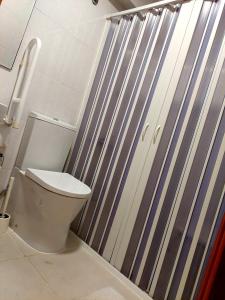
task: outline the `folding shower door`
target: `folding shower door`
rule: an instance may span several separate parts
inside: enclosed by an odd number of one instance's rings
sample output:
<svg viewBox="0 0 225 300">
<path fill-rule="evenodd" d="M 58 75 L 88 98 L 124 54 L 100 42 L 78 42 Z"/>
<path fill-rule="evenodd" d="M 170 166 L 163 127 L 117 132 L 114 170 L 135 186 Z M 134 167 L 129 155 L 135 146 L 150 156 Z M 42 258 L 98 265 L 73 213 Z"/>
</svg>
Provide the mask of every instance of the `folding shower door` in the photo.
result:
<svg viewBox="0 0 225 300">
<path fill-rule="evenodd" d="M 213 1 L 193 0 L 182 4 L 170 5 L 141 14 L 112 19 L 109 28 L 80 128 L 69 165 L 70 172 L 91 186 L 93 192 L 90 200 L 73 224 L 74 231 L 93 248 L 125 275 L 156 299 L 189 299 L 193 297 L 215 233 L 223 211 L 224 177 L 224 86 L 224 27 L 225 19 L 224 0 Z"/>
<path fill-rule="evenodd" d="M 77 177 L 81 179 L 91 186 L 93 192 L 91 200 L 74 224 L 74 229 L 78 231 L 80 236 L 89 243 L 97 250 L 103 253 L 110 228 L 109 224 L 113 221 L 113 213 L 109 221 L 108 216 L 111 210 L 116 210 L 139 139 L 143 137 L 142 133 L 145 120 L 149 110 L 153 111 L 150 129 L 152 134 L 165 97 L 163 94 L 157 99 L 153 97 L 160 81 L 164 86 L 160 85 L 160 90 L 165 94 L 168 86 L 172 79 L 174 68 L 177 62 L 178 54 L 181 50 L 181 44 L 184 48 L 189 46 L 190 38 L 184 39 L 189 22 L 195 24 L 200 10 L 202 1 L 192 1 L 186 4 L 166 7 L 158 10 L 153 10 L 144 15 L 126 16 L 121 19 L 113 19 L 110 24 L 109 30 L 91 90 L 71 159 L 68 170 Z M 194 24 L 188 31 L 187 35 L 193 35 Z M 148 146 L 146 143 L 146 154 Z M 166 71 L 162 72 L 166 66 Z"/>
<path fill-rule="evenodd" d="M 180 74 L 177 86 L 173 81 L 167 90 L 166 99 L 157 123 L 153 137 L 150 131 L 149 136 L 145 135 L 150 144 L 147 156 L 143 155 L 145 143 L 139 142 L 121 198 L 120 203 L 105 250 L 104 255 L 108 258 L 113 245 L 113 253 L 110 261 L 128 277 L 151 295 L 155 299 L 193 299 L 196 289 L 212 236 L 224 210 L 224 201 L 225 169 L 224 161 L 225 141 L 224 137 L 225 129 L 224 102 L 225 94 L 224 79 L 225 40 L 224 36 L 225 16 L 224 1 L 204 1 L 181 72 L 177 64 L 174 75 Z M 149 125 L 152 119 L 150 110 L 145 123 Z M 116 243 L 114 247 L 110 238 L 116 236 Z M 185 54 L 183 49 L 178 60 Z"/>
</svg>

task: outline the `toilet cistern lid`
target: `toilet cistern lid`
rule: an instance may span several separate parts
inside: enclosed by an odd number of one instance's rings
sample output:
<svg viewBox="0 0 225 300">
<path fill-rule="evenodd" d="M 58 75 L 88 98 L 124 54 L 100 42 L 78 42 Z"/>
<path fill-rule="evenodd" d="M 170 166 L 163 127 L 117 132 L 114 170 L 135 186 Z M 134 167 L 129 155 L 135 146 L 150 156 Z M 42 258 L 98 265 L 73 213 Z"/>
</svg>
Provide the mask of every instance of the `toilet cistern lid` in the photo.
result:
<svg viewBox="0 0 225 300">
<path fill-rule="evenodd" d="M 71 175 L 67 173 L 48 171 L 28 168 L 25 173 L 25 175 L 40 185 L 44 188 L 52 192 L 62 195 L 70 197 L 82 199 L 86 199 L 90 196 L 91 192 L 91 190 L 87 185 L 75 178 Z"/>
</svg>

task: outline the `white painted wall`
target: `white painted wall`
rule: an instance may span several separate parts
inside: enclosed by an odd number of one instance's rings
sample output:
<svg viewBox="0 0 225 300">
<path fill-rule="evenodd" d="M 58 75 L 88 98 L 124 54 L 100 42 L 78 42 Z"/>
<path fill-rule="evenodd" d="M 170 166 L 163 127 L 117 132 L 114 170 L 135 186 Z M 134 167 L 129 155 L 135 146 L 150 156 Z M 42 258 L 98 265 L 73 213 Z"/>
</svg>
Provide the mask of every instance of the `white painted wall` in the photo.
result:
<svg viewBox="0 0 225 300">
<path fill-rule="evenodd" d="M 121 4 L 126 9 L 128 9 L 136 7 L 143 6 L 154 2 L 161 1 L 159 0 L 119 0 Z"/>
<path fill-rule="evenodd" d="M 7 148 L 5 160 L 3 167 L 0 171 L 0 190 L 4 188 L 7 182 L 14 164 L 28 113 L 34 111 L 61 119 L 66 122 L 76 125 L 90 76 L 93 69 L 94 62 L 104 28 L 105 21 L 99 18 L 102 16 L 117 11 L 110 0 L 99 1 L 99 6 L 94 6 L 91 0 L 69 0 L 65 1 L 57 0 L 38 0 L 35 7 L 28 26 L 15 64 L 12 72 L 0 67 L 0 102 L 8 105 L 15 81 L 18 65 L 25 47 L 31 38 L 37 36 L 41 38 L 43 44 L 35 73 L 29 91 L 26 108 L 24 114 L 23 122 L 19 130 L 11 129 L 10 133 L 7 139 Z"/>
</svg>

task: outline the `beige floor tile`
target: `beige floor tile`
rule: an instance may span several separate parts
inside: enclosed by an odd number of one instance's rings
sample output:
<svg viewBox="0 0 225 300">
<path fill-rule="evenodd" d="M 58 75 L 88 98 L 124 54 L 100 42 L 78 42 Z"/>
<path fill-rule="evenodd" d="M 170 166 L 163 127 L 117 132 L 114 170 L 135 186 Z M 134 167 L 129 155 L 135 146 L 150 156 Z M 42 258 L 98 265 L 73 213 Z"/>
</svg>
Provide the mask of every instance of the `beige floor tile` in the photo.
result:
<svg viewBox="0 0 225 300">
<path fill-rule="evenodd" d="M 13 241 L 17 246 L 23 254 L 25 257 L 34 255 L 38 255 L 42 253 L 37 250 L 36 250 L 30 246 L 17 235 L 13 230 L 9 229 L 8 232 L 9 236 L 11 237 Z"/>
<path fill-rule="evenodd" d="M 119 280 L 112 275 L 111 286 L 112 287 L 127 300 L 142 300 L 142 297 L 137 296 L 131 289 L 127 288 L 125 284 L 121 283 L 120 280 Z"/>
<path fill-rule="evenodd" d="M 52 290 L 62 297 L 66 299 L 70 299 L 79 298 L 83 297 L 97 290 L 108 286 L 111 278 L 111 275 L 107 273 L 96 263 L 82 250 L 78 248 L 75 252 L 69 252 L 64 254 L 52 255 L 42 255 L 30 257 L 28 258 L 35 267 L 42 275 L 48 283 Z"/>
<path fill-rule="evenodd" d="M 101 265 L 95 261 L 93 257 L 86 252 L 83 248 L 79 247 L 79 243 L 77 243 L 77 247 L 73 251 L 62 254 L 54 255 L 42 255 L 29 257 L 30 261 L 46 280 L 53 291 L 66 300 L 71 299 L 81 299 L 101 289 L 109 287 L 113 288 L 127 300 L 141 300 L 128 289 L 117 279 Z"/>
<path fill-rule="evenodd" d="M 12 240 L 8 233 L 4 233 L 6 234 L 0 235 L 0 262 L 12 259 L 15 259 L 23 257 L 23 254 L 18 247 Z"/>
<path fill-rule="evenodd" d="M 79 300 L 125 300 L 125 298 L 114 289 L 110 287 L 106 287 L 108 288 L 105 288 L 95 292 L 88 296 L 84 298 L 83 298 Z"/>
<path fill-rule="evenodd" d="M 79 241 L 72 232 L 69 233 L 65 251 L 60 254 L 43 254 L 27 245 L 21 238 L 16 235 L 13 231 L 9 230 L 8 233 L 0 238 L 0 296 L 0 300 L 59 300 L 75 300 L 84 298 L 105 288 L 113 289 L 125 299 L 130 300 L 136 300 L 140 299 L 135 295 L 106 269 L 94 259 L 86 249 L 82 248 Z M 7 260 L 2 263 L 1 260 Z"/>
<path fill-rule="evenodd" d="M 27 258 L 20 259 L 2 262 L 0 264 L 0 300 L 11 300 L 63 300 L 51 291 L 47 284 L 37 272 L 33 266 L 28 262 Z"/>
</svg>

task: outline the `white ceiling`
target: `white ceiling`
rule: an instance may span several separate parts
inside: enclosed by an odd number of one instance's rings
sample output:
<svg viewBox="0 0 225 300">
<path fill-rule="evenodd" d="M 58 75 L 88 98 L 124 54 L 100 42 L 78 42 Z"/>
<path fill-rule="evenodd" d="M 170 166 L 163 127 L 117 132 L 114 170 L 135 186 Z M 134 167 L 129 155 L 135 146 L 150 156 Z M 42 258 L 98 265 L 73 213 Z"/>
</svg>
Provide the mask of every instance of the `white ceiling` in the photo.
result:
<svg viewBox="0 0 225 300">
<path fill-rule="evenodd" d="M 154 1 L 150 0 L 131 0 L 132 3 L 136 6 L 141 6 L 146 5 Z"/>
<path fill-rule="evenodd" d="M 129 8 L 141 6 L 149 4 L 150 3 L 154 1 L 152 0 L 120 0 L 118 1 L 122 3 L 121 4 L 127 8 Z"/>
<path fill-rule="evenodd" d="M 121 10 L 128 9 L 136 7 L 145 5 L 150 3 L 153 2 L 160 1 L 158 0 L 110 0 L 118 10 Z M 103 1 L 105 0 L 101 0 Z"/>
</svg>

